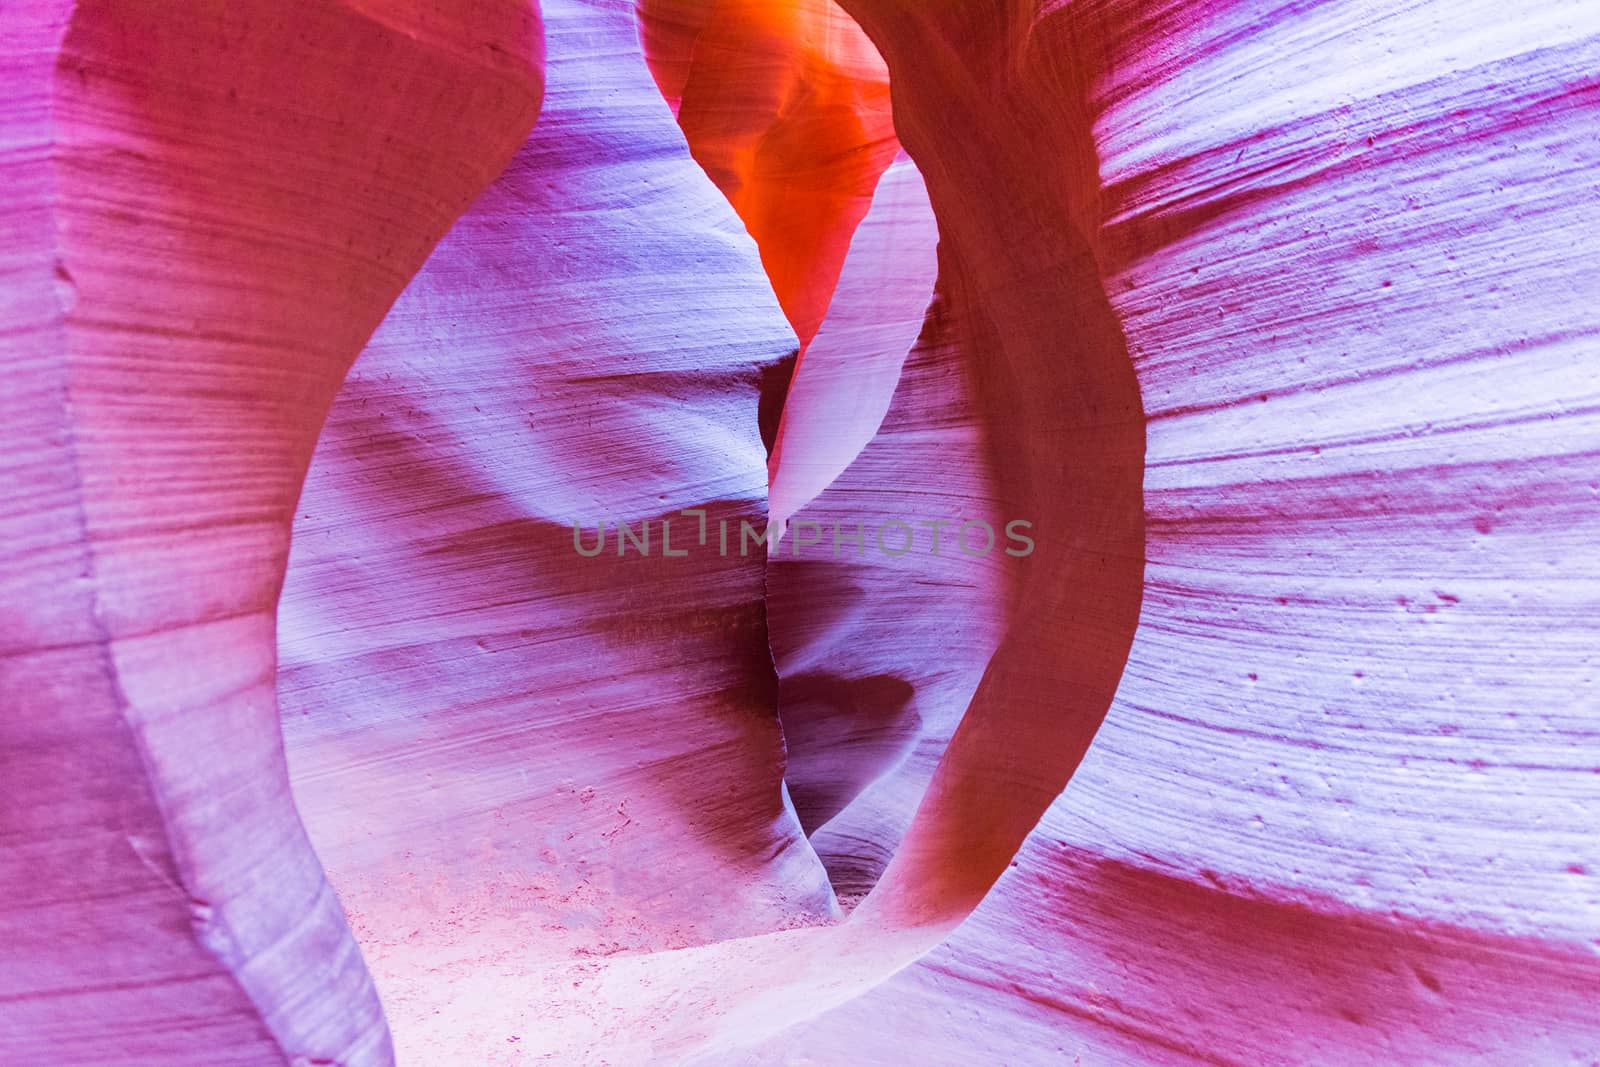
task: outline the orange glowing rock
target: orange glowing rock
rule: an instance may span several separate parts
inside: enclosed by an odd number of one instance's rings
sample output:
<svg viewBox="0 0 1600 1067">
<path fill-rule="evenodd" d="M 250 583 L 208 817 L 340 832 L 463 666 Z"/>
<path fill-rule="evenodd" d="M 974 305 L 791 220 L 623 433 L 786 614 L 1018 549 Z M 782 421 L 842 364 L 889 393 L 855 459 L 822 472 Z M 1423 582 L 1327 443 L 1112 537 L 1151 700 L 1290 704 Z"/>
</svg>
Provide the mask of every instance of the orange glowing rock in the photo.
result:
<svg viewBox="0 0 1600 1067">
<path fill-rule="evenodd" d="M 830 0 L 641 0 L 640 12 L 648 58 L 664 95 L 678 103 L 678 117 L 695 159 L 729 199 L 760 249 L 763 266 L 803 349 L 816 334 L 831 299 L 854 230 L 868 210 L 878 179 L 898 151 L 890 109 L 888 75 L 883 61 L 857 24 Z"/>
</svg>

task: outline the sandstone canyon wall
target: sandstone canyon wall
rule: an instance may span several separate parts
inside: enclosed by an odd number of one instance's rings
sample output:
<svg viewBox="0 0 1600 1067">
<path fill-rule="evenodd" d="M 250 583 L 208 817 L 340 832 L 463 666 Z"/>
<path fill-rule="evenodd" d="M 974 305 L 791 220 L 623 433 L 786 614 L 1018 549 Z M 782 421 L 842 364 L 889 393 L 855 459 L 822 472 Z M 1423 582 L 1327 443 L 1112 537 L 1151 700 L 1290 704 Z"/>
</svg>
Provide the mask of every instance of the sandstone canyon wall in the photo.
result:
<svg viewBox="0 0 1600 1067">
<path fill-rule="evenodd" d="M 275 618 L 295 499 L 324 414 L 349 364 L 427 252 L 523 139 L 538 110 L 540 38 L 536 13 L 521 4 L 486 1 L 428 13 L 406 3 L 196 5 L 182 16 L 169 4 L 29 1 L 3 10 L 4 326 L 0 684 L 4 758 L 1 1059 L 13 1063 L 385 1063 L 390 1057 L 388 1030 L 359 952 L 302 829 L 289 789 L 275 698 Z"/>
<path fill-rule="evenodd" d="M 839 0 L 346 0 L 263 4 L 26 1 L 0 6 L 0 663 L 0 1060 L 20 1064 L 1594 1064 L 1600 1061 L 1600 632 L 1600 9 L 1562 0 L 1516 14 L 1478 0 Z"/>
</svg>

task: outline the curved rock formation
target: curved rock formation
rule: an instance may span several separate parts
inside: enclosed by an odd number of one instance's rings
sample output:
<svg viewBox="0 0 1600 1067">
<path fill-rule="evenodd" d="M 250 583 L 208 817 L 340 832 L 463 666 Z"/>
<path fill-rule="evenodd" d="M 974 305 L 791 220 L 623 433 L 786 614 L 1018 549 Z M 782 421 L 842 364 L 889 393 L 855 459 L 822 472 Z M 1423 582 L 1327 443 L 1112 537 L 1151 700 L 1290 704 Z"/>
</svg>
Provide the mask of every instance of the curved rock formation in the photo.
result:
<svg viewBox="0 0 1600 1067">
<path fill-rule="evenodd" d="M 1077 110 L 1006 85 L 1008 23 L 980 4 L 966 14 L 915 12 L 891 3 L 852 7 L 888 59 L 897 101 L 897 132 L 924 172 L 941 230 L 941 285 L 955 309 L 950 321 L 984 437 L 982 450 L 1002 517 L 1029 522 L 1038 534 L 1029 556 L 1008 561 L 1016 599 L 1003 607 L 1009 622 L 885 877 L 864 906 L 891 922 L 954 924 L 976 905 L 1076 766 L 1110 704 L 1138 618 L 1143 570 L 1143 423 L 1139 391 L 1117 321 L 1102 291 L 1096 261 L 1078 222 L 1097 195 L 1086 127 Z M 906 656 L 935 658 L 943 651 L 936 642 L 904 648 Z M 1060 160 L 1059 170 L 1045 172 L 1029 165 L 1041 150 Z M 966 136 L 958 150 L 941 134 L 953 125 Z"/>
<path fill-rule="evenodd" d="M 288 548 L 290 517 L 320 424 L 348 365 L 433 243 L 500 168 L 533 122 L 539 100 L 538 18 L 525 4 L 481 1 L 426 15 L 402 3 L 169 5 L 33 1 L 4 9 L 0 163 L 8 191 L 3 248 L 4 445 L 0 450 L 0 739 L 7 793 L 0 815 L 1 1060 L 14 1064 L 385 1063 L 390 1043 L 370 980 L 290 800 L 275 699 L 275 608 Z"/>
<path fill-rule="evenodd" d="M 842 475 L 877 433 L 894 397 L 907 355 L 921 331 L 937 272 L 937 230 L 924 183 L 911 160 L 903 154 L 882 174 L 870 209 L 853 236 L 826 318 L 796 369 L 785 395 L 769 468 L 771 522 L 782 533 L 793 515 Z"/>
<path fill-rule="evenodd" d="M 801 1047 L 822 1061 L 1257 1063 L 1585 1062 L 1597 1040 L 1585 1003 L 1597 983 L 1594 673 L 1596 571 L 1577 546 L 1596 539 L 1595 284 L 1591 257 L 1556 236 L 1593 232 L 1600 207 L 1592 178 L 1597 19 L 1568 3 L 1504 33 L 1488 33 L 1476 4 L 1207 7 L 1137 4 L 969 5 L 965 16 L 862 0 L 850 4 L 884 50 L 895 82 L 898 132 L 927 175 L 948 236 L 961 219 L 986 220 L 995 196 L 949 190 L 940 176 L 1004 152 L 987 142 L 996 114 L 950 106 L 950 87 L 970 84 L 1010 114 L 1078 115 L 1083 139 L 1045 154 L 1050 170 L 1102 174 L 1058 210 L 1078 222 L 1128 338 L 1150 421 L 1147 496 L 1150 565 L 1142 620 L 1119 696 L 1090 758 L 973 919 L 936 953 L 879 990 L 750 1056 L 765 1063 Z"/>
<path fill-rule="evenodd" d="M 761 381 L 795 344 L 738 218 L 694 163 L 644 64 L 628 4 L 546 0 L 547 91 L 539 126 L 505 171 L 440 244 L 373 338 L 333 408 L 306 486 L 282 611 L 285 732 L 300 810 L 378 978 L 403 1061 L 483 1061 L 482 1020 L 540 1005 L 541 989 L 581 983 L 592 962 L 621 953 L 660 951 L 828 920 L 836 908 L 824 873 L 783 798 L 783 753 L 763 604 L 765 500 L 765 457 L 756 422 Z M 507 1023 L 522 1053 L 582 1057 L 592 1009 L 577 1004 L 567 1019 Z M 484 991 L 510 983 L 529 992 L 510 1005 Z"/>
<path fill-rule="evenodd" d="M 751 517 L 760 472 L 725 447 L 756 420 L 728 401 L 759 381 L 787 343 L 753 292 L 708 288 L 708 278 L 758 278 L 704 222 L 708 190 L 674 162 L 669 114 L 628 70 L 631 29 L 614 5 L 550 4 L 550 92 L 540 130 L 505 175 L 448 238 L 390 318 L 340 402 L 308 490 L 285 612 L 289 740 L 305 815 L 377 966 L 404 1053 L 436 1058 L 494 1027 L 515 1035 L 520 1051 L 574 1059 L 599 1045 L 637 1047 L 647 1061 L 745 1042 L 873 984 L 925 951 L 976 901 L 951 892 L 946 871 L 928 858 L 844 927 L 739 937 L 827 917 L 832 906 L 821 871 L 781 805 L 776 724 L 747 628 L 724 629 L 743 597 L 759 621 L 762 559 L 722 556 L 717 534 L 691 560 L 576 557 L 568 529 L 587 507 L 632 524 L 706 507 L 711 529 Z M 997 408 L 1027 414 L 1019 378 L 990 382 L 976 363 L 986 322 L 965 302 L 900 392 L 915 465 L 919 421 L 965 411 L 974 499 L 1036 500 L 1030 470 L 995 471 L 988 439 Z M 862 329 L 872 307 L 906 317 L 927 300 L 927 267 L 893 278 L 874 264 L 909 238 L 930 256 L 931 223 L 909 166 L 885 184 L 885 219 L 856 235 L 851 293 L 840 297 L 832 363 L 844 362 L 853 336 L 893 354 L 885 382 L 914 332 L 899 324 Z M 991 638 L 944 666 L 955 687 L 897 796 L 914 809 L 1006 623 L 1009 589 L 997 554 L 968 608 L 951 599 L 952 619 L 997 613 Z M 695 315 L 687 291 L 657 296 L 672 318 L 623 320 L 676 260 L 707 306 Z M 960 814 L 959 761 L 913 841 L 973 830 Z M 1074 401 L 1041 374 L 1027 386 L 1042 429 L 1064 429 Z M 918 640 L 879 649 L 914 673 L 947 651 L 923 629 Z M 485 1001 L 485 981 L 546 989 L 532 1004 Z M 1037 551 L 1044 574 L 1073 566 L 1065 535 Z M 708 776 L 726 784 L 728 801 L 708 809 L 702 790 Z M 1026 510 L 1059 530 L 1063 498 Z M 699 1005 L 691 1016 L 659 1017 L 684 997 Z M 686 320 L 707 331 L 703 350 L 683 332 Z M 1138 462 L 1115 473 L 1137 493 Z M 792 626 L 780 597 L 768 609 Z M 719 687 L 731 713 L 717 716 Z"/>
<path fill-rule="evenodd" d="M 775 509 L 813 469 L 843 468 L 820 495 L 796 511 L 770 563 L 769 606 L 789 760 L 786 777 L 800 817 L 838 890 L 854 900 L 870 889 L 896 848 L 1009 623 L 1010 581 L 1028 561 L 1006 555 L 1008 511 L 989 450 L 990 436 L 970 343 L 971 308 L 941 292 L 911 353 L 900 362 L 872 357 L 876 348 L 850 348 L 832 361 L 821 343 L 802 362 L 787 410 L 773 483 Z M 898 386 L 881 425 L 858 417 L 855 401 L 874 392 L 881 376 Z M 933 254 L 932 212 L 925 195 L 909 201 L 908 236 L 924 235 L 926 255 Z M 865 448 L 853 440 L 857 429 L 873 434 Z M 849 292 L 841 287 L 839 301 L 848 308 Z M 912 167 L 904 172 L 922 190 Z M 841 455 L 854 442 L 859 455 Z"/>
<path fill-rule="evenodd" d="M 549 0 L 550 95 L 538 130 L 543 30 L 523 2 L 172 5 L 35 0 L 0 8 L 0 350 L 8 367 L 0 414 L 0 1060 L 10 1064 L 1589 1063 L 1600 1041 L 1590 1002 L 1600 982 L 1596 639 L 1600 482 L 1597 124 L 1600 18 L 1586 0 L 1555 0 L 1510 21 L 1481 0 L 1173 3 L 1166 0 L 782 0 Z"/>
</svg>

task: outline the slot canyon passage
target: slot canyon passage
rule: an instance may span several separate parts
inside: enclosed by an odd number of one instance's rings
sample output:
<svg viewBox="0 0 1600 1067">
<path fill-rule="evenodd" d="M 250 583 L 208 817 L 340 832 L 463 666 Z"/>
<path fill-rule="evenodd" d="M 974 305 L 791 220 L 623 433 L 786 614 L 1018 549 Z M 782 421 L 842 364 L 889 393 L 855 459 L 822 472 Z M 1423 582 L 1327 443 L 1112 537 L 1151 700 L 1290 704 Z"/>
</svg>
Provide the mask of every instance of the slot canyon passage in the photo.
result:
<svg viewBox="0 0 1600 1067">
<path fill-rule="evenodd" d="M 1555 0 L 1521 9 L 1461 0 L 0 0 L 0 1065 L 1051 1065 L 1600 1065 L 1600 4 Z"/>
</svg>

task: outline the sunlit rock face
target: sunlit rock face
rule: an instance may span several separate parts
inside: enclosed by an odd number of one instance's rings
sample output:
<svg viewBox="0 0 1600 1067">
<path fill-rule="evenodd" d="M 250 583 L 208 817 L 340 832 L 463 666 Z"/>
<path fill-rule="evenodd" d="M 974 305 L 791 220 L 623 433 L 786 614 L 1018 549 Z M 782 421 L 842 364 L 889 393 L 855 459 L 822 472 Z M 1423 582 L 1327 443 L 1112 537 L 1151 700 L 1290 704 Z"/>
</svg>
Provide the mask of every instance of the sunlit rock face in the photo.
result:
<svg viewBox="0 0 1600 1067">
<path fill-rule="evenodd" d="M 821 325 L 856 227 L 868 210 L 878 178 L 896 154 L 887 72 L 881 57 L 858 25 L 831 0 L 637 0 L 647 58 L 663 95 L 671 102 L 694 157 L 727 196 L 759 247 L 764 271 L 804 349 Z"/>
<path fill-rule="evenodd" d="M 0 355 L 0 886 L 0 1062 L 22 1064 L 1591 1064 L 1600 1048 L 1600 730 L 1595 692 L 1600 574 L 1599 10 L 1571 0 L 1516 13 L 1476 0 L 1186 3 L 1120 0 L 698 0 L 178 5 L 34 1 L 0 7 Z"/>
</svg>

